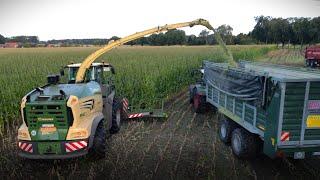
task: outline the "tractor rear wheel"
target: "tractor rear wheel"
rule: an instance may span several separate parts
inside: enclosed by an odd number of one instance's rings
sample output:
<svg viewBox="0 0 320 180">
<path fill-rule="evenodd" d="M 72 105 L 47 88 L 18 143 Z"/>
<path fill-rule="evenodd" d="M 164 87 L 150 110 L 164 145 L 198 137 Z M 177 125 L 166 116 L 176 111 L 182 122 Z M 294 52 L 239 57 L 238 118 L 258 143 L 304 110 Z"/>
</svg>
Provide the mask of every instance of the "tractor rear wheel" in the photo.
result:
<svg viewBox="0 0 320 180">
<path fill-rule="evenodd" d="M 121 116 L 122 112 L 121 114 L 122 108 L 122 102 L 115 98 L 113 101 L 112 112 L 112 125 L 109 131 L 111 135 L 112 134 L 115 134 L 119 132 L 120 131 L 121 121 Z"/>
<path fill-rule="evenodd" d="M 90 150 L 93 158 L 98 159 L 104 158 L 105 157 L 106 147 L 106 131 L 104 125 L 104 120 L 100 121 L 97 127 L 94 137 L 93 141 L 93 145 L 91 149 Z"/>
</svg>

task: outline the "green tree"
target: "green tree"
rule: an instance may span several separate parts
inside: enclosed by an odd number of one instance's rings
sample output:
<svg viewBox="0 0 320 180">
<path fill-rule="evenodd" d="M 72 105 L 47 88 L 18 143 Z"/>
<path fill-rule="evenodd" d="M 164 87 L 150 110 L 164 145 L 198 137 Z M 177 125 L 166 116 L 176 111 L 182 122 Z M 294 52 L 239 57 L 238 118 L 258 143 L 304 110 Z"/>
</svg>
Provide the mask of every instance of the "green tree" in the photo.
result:
<svg viewBox="0 0 320 180">
<path fill-rule="evenodd" d="M 270 26 L 269 22 L 271 18 L 272 17 L 266 16 L 268 17 L 262 16 L 257 16 L 259 17 L 255 17 L 256 24 L 253 29 L 251 35 L 252 33 L 252 37 L 256 39 L 260 42 L 265 42 L 263 43 L 267 44 L 269 43 L 270 35 Z"/>
<path fill-rule="evenodd" d="M 241 33 L 239 34 L 238 35 L 234 37 L 234 42 L 235 44 L 244 45 L 254 44 L 256 43 L 254 39 L 253 39 L 249 33 L 248 35 L 246 34 Z"/>
<path fill-rule="evenodd" d="M 291 27 L 288 20 L 287 19 L 277 18 L 272 18 L 269 22 L 270 27 L 270 31 L 273 42 L 278 43 L 276 44 L 280 43 L 282 44 L 282 48 L 284 47 L 285 43 L 290 41 L 291 31 Z"/>
<path fill-rule="evenodd" d="M 161 46 L 166 45 L 167 41 L 167 38 L 165 34 L 161 33 L 157 34 L 154 34 L 150 35 L 147 39 L 148 43 L 153 46 Z"/>
<path fill-rule="evenodd" d="M 219 26 L 216 31 L 219 33 L 220 33 L 221 36 L 223 40 L 227 45 L 234 44 L 233 41 L 233 37 L 232 33 L 233 29 L 231 26 L 227 25 L 224 24 L 224 25 Z"/>
<path fill-rule="evenodd" d="M 307 18 L 295 18 L 293 23 L 292 24 L 292 28 L 294 36 L 296 39 L 300 44 L 300 48 L 302 48 L 303 44 L 309 43 L 311 39 L 309 35 L 309 25 L 310 27 L 309 19 Z"/>
<path fill-rule="evenodd" d="M 320 43 L 320 17 L 316 17 L 310 20 L 310 25 L 309 32 L 311 40 L 311 43 Z"/>
<path fill-rule="evenodd" d="M 210 32 L 205 29 L 201 31 L 199 35 L 199 37 L 203 42 L 204 40 L 205 44 L 210 44 L 208 42 L 209 40 L 208 39 L 209 33 Z"/>
<path fill-rule="evenodd" d="M 167 41 L 167 45 L 182 45 L 186 43 L 186 36 L 184 31 L 182 30 L 171 30 L 165 33 L 165 34 Z"/>
<path fill-rule="evenodd" d="M 6 40 L 6 38 L 0 34 L 0 44 L 4 44 Z"/>
</svg>

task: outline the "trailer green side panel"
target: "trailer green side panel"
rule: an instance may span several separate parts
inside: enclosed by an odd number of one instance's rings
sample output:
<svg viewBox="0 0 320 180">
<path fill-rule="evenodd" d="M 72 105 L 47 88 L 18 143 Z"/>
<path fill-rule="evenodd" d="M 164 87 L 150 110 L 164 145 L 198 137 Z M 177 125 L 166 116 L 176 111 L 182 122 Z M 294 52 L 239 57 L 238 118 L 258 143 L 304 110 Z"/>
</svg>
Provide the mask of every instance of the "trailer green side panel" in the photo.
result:
<svg viewBox="0 0 320 180">
<path fill-rule="evenodd" d="M 244 101 L 238 98 L 236 98 L 220 90 L 213 86 L 209 83 L 207 83 L 207 91 L 206 93 L 207 101 L 214 105 L 224 114 L 231 119 L 235 121 L 240 125 L 244 127 L 251 132 L 260 135 L 262 138 L 265 129 L 266 115 L 266 111 L 260 108 L 250 105 L 248 101 Z"/>
<path fill-rule="evenodd" d="M 312 126 L 308 125 L 308 121 L 312 118 L 313 123 L 320 124 L 320 82 L 287 82 L 286 85 L 285 96 L 282 121 L 281 128 L 278 133 L 279 145 L 282 146 L 308 146 L 320 143 L 320 125 L 316 126 Z M 287 136 L 283 135 L 287 133 Z"/>
<path fill-rule="evenodd" d="M 309 100 L 312 100 L 316 101 L 320 100 L 320 82 L 311 82 L 310 85 L 309 96 Z M 320 138 L 320 128 L 309 128 L 307 127 L 305 131 L 304 138 L 304 140 L 319 140 Z"/>
<path fill-rule="evenodd" d="M 280 88 L 277 88 L 277 89 L 271 101 L 267 110 L 267 117 L 265 129 L 264 138 L 263 152 L 267 155 L 272 158 L 276 156 L 277 144 L 278 124 L 278 120 L 280 112 L 281 92 Z"/>
<path fill-rule="evenodd" d="M 282 139 L 282 141 L 300 141 L 302 123 L 304 108 L 305 93 L 306 87 L 306 82 L 298 82 L 296 83 L 286 83 L 285 97 L 284 104 L 283 118 L 282 129 L 281 133 L 289 133 L 289 138 L 287 139 Z M 280 139 L 281 141 L 281 136 Z"/>
</svg>

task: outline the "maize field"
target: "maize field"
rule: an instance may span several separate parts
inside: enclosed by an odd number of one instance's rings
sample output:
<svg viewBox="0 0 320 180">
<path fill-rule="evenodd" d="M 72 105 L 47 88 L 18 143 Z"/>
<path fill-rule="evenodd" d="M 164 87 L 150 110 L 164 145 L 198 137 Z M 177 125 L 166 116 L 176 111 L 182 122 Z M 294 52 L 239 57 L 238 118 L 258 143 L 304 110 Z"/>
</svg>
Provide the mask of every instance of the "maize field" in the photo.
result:
<svg viewBox="0 0 320 180">
<path fill-rule="evenodd" d="M 205 114 L 198 114 L 193 111 L 190 104 L 186 87 L 196 79 L 191 72 L 199 67 L 204 59 L 224 61 L 226 58 L 218 46 L 211 47 L 207 46 L 199 47 L 173 47 L 125 47 L 117 48 L 99 59 L 113 64 L 116 69 L 116 84 L 118 93 L 137 102 L 147 102 L 150 106 L 156 103 L 153 98 L 160 98 L 166 101 L 164 109 L 168 114 L 168 118 L 164 120 L 151 119 L 123 121 L 120 132 L 106 140 L 107 150 L 105 158 L 94 161 L 87 156 L 74 159 L 62 160 L 28 160 L 17 157 L 17 130 L 20 124 L 19 119 L 20 98 L 33 88 L 45 84 L 47 74 L 59 72 L 60 67 L 72 62 L 80 62 L 96 48 L 64 48 L 42 49 L 0 49 L 1 83 L 1 120 L 5 125 L 0 136 L 0 179 L 21 179 L 27 177 L 31 179 L 43 178 L 62 179 L 77 179 L 81 178 L 92 179 L 291 179 L 302 179 L 306 177 L 310 179 L 318 179 L 319 173 L 319 158 L 294 161 L 286 158 L 273 160 L 264 155 L 260 155 L 256 158 L 248 161 L 239 159 L 234 156 L 230 148 L 219 140 L 217 115 L 211 111 Z M 245 59 L 299 65 L 303 65 L 303 58 L 296 50 L 278 50 L 273 46 L 229 46 L 236 60 Z M 290 57 L 296 57 L 294 62 L 290 61 Z"/>
<path fill-rule="evenodd" d="M 174 93 L 178 92 L 189 84 L 194 81 L 191 71 L 201 66 L 202 60 L 206 59 L 211 60 L 222 61 L 227 58 L 219 46 L 213 46 L 185 47 L 181 46 L 165 47 L 137 47 L 120 47 L 102 56 L 99 60 L 113 64 L 116 69 L 116 77 L 115 81 L 116 85 L 117 93 L 135 103 L 144 103 L 148 106 L 152 106 L 160 99 L 167 99 Z M 1 87 L 0 96 L 0 128 L 6 122 L 12 122 L 12 120 L 19 118 L 19 109 L 21 98 L 32 89 L 46 84 L 46 78 L 48 74 L 58 74 L 60 69 L 71 62 L 82 62 L 84 58 L 98 48 L 41 48 L 19 49 L 0 49 L 0 83 Z M 235 59 L 247 59 L 251 60 L 261 57 L 276 47 L 272 46 L 229 46 Z"/>
</svg>

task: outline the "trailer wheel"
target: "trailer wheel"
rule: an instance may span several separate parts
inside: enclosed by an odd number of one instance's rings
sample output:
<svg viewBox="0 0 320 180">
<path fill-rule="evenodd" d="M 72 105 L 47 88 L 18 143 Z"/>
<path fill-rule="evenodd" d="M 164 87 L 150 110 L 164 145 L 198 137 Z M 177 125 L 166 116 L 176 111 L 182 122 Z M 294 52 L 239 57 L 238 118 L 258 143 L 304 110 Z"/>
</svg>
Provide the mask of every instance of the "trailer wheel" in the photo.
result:
<svg viewBox="0 0 320 180">
<path fill-rule="evenodd" d="M 205 112 L 207 107 L 206 104 L 206 97 L 201 95 L 195 94 L 193 98 L 193 108 L 196 113 L 203 113 Z"/>
<path fill-rule="evenodd" d="M 112 134 L 115 134 L 119 132 L 120 131 L 121 121 L 121 116 L 122 104 L 120 100 L 119 102 L 119 100 L 115 98 L 113 101 L 112 112 L 112 125 L 109 131 L 111 135 Z"/>
<path fill-rule="evenodd" d="M 95 133 L 93 141 L 93 145 L 90 150 L 90 153 L 94 159 L 100 159 L 105 157 L 106 147 L 106 133 L 104 125 L 104 120 L 102 120 L 98 125 Z"/>
<path fill-rule="evenodd" d="M 306 65 L 307 67 L 311 67 L 311 65 L 310 60 L 306 60 Z"/>
<path fill-rule="evenodd" d="M 236 128 L 232 133 L 231 142 L 231 146 L 234 156 L 235 154 L 238 158 L 245 159 L 252 158 L 256 156 L 258 152 L 258 143 L 256 135 L 253 134 L 249 132 L 242 128 Z"/>
<path fill-rule="evenodd" d="M 237 124 L 233 122 L 233 121 L 226 118 L 223 114 L 220 114 L 218 115 L 219 117 L 220 126 L 219 131 L 219 136 L 222 142 L 226 143 L 224 144 L 230 143 L 233 130 L 236 128 L 237 128 Z"/>
</svg>

